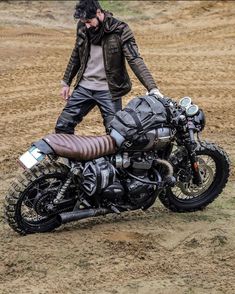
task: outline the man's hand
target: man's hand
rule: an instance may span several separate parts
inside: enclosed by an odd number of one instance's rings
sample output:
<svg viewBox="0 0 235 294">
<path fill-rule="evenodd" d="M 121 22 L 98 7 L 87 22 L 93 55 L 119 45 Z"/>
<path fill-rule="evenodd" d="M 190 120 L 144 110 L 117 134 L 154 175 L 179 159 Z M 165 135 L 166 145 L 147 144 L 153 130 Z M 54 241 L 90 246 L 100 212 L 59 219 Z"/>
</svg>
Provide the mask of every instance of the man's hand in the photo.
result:
<svg viewBox="0 0 235 294">
<path fill-rule="evenodd" d="M 64 85 L 61 90 L 61 96 L 66 100 L 68 100 L 70 96 L 69 94 L 70 92 L 70 88 L 71 87 L 67 86 Z"/>
<path fill-rule="evenodd" d="M 149 95 L 153 95 L 157 97 L 158 98 L 162 98 L 165 96 L 156 88 L 154 88 L 150 90 L 148 94 Z"/>
</svg>

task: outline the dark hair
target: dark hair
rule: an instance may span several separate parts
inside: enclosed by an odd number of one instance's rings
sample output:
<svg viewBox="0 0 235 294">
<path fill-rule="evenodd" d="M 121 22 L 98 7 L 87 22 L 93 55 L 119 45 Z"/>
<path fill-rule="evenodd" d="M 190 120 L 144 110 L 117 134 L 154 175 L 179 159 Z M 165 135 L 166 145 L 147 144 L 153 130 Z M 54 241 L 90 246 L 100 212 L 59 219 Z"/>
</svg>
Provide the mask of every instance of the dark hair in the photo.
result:
<svg viewBox="0 0 235 294">
<path fill-rule="evenodd" d="M 98 10 L 99 8 L 102 12 L 103 11 L 98 1 L 99 0 L 80 0 L 79 3 L 76 4 L 75 9 L 74 18 L 79 19 L 91 19 L 95 17 L 96 17 L 97 8 Z"/>
</svg>

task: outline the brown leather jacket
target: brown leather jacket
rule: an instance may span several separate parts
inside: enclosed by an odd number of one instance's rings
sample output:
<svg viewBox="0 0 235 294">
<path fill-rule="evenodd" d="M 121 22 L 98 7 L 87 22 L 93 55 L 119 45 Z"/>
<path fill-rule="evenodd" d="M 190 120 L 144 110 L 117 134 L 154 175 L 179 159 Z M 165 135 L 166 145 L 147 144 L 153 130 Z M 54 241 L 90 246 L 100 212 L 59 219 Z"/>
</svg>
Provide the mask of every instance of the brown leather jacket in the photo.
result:
<svg viewBox="0 0 235 294">
<path fill-rule="evenodd" d="M 109 14 L 107 24 L 109 32 L 103 35 L 102 42 L 104 61 L 104 65 L 109 89 L 113 98 L 118 98 L 128 93 L 131 89 L 132 85 L 125 64 L 125 58 L 136 76 L 148 91 L 154 88 L 158 88 L 153 78 L 140 55 L 138 49 L 134 36 L 132 32 L 127 24 L 116 19 Z M 77 74 L 77 79 L 74 86 L 76 87 L 79 83 L 84 73 L 88 59 L 90 50 L 90 46 L 86 31 L 85 25 L 79 22 L 77 28 L 77 36 L 74 49 L 73 50 L 63 78 L 63 81 L 70 86 L 73 79 Z"/>
</svg>

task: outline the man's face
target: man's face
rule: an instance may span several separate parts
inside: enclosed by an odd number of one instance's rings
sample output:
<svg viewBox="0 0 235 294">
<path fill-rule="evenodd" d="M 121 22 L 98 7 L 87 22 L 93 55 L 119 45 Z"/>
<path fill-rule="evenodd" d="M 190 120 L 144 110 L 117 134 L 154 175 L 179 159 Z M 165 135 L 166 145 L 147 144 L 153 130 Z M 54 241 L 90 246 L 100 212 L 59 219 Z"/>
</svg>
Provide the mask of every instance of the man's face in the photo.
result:
<svg viewBox="0 0 235 294">
<path fill-rule="evenodd" d="M 92 28 L 96 30 L 97 28 L 98 30 L 99 25 L 99 21 L 95 16 L 95 18 L 83 20 L 82 22 L 85 24 L 87 29 L 91 29 Z"/>
<path fill-rule="evenodd" d="M 96 17 L 89 19 L 85 19 L 81 21 L 86 25 L 86 28 L 93 31 L 98 31 L 99 27 L 100 27 L 101 23 L 103 20 L 103 15 L 100 9 L 98 9 L 96 15 Z"/>
</svg>

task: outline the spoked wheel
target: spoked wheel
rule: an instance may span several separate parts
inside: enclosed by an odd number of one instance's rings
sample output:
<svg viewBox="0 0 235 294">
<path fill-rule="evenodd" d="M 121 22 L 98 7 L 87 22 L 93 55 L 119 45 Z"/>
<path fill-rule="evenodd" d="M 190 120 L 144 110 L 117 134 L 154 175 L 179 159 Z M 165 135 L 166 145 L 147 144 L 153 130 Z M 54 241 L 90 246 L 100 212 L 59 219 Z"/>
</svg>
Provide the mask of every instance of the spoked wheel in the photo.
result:
<svg viewBox="0 0 235 294">
<path fill-rule="evenodd" d="M 221 193 L 227 182 L 229 175 L 230 168 L 229 159 L 225 151 L 220 148 L 214 144 L 208 143 L 201 143 L 196 152 L 199 164 L 199 168 L 202 180 L 202 184 L 198 186 L 193 183 L 191 174 L 187 171 L 184 172 L 189 174 L 184 175 L 186 180 L 187 176 L 190 180 L 178 181 L 177 185 L 173 188 L 168 188 L 167 190 L 160 194 L 159 198 L 165 207 L 166 207 L 173 211 L 180 212 L 186 212 L 200 210 L 202 209 L 212 202 Z"/>
<path fill-rule="evenodd" d="M 62 211 L 67 211 L 74 206 L 74 200 L 66 201 L 64 205 L 56 206 L 53 202 L 64 183 L 66 181 L 69 170 L 66 166 L 56 163 L 45 163 L 35 167 L 29 171 L 25 171 L 12 185 L 6 198 L 5 211 L 6 218 L 10 226 L 16 231 L 21 234 L 26 234 L 40 232 L 47 232 L 51 231 L 60 225 L 56 216 Z M 66 192 L 71 193 L 71 189 Z"/>
</svg>

